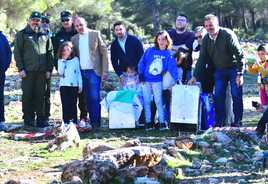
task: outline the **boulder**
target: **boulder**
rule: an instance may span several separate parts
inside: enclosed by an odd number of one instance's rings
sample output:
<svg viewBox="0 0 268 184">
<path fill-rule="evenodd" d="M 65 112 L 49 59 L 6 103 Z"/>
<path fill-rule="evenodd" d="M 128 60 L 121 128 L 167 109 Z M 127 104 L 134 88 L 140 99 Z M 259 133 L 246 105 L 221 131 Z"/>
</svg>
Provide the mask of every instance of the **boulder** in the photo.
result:
<svg viewBox="0 0 268 184">
<path fill-rule="evenodd" d="M 133 166 L 140 167 L 140 170 L 136 170 L 138 174 L 142 172 L 142 168 L 145 173 L 148 173 L 148 171 L 145 172 L 145 167 L 150 167 L 154 166 L 160 162 L 162 158 L 163 152 L 162 150 L 157 150 L 157 149 L 145 146 L 134 146 L 136 147 L 122 148 L 94 153 L 89 154 L 87 159 L 82 161 L 75 161 L 69 164 L 64 167 L 61 179 L 62 179 L 62 182 L 72 181 L 74 176 L 80 177 L 84 183 L 108 183 L 117 173 L 118 169 L 122 169 L 126 167 L 131 167 Z M 86 149 L 90 150 L 90 146 Z M 133 170 L 130 171 L 133 172 Z"/>
</svg>

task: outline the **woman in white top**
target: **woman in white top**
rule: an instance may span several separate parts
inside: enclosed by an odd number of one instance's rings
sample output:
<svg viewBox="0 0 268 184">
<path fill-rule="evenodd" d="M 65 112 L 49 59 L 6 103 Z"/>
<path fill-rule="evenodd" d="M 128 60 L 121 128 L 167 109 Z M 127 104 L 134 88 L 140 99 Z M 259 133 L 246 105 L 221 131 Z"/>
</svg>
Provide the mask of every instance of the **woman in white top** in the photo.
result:
<svg viewBox="0 0 268 184">
<path fill-rule="evenodd" d="M 60 76 L 60 94 L 61 96 L 63 120 L 65 124 L 67 124 L 72 121 L 72 122 L 76 124 L 77 122 L 77 99 L 78 93 L 82 93 L 82 79 L 80 69 L 79 59 L 76 57 L 74 57 L 73 46 L 71 42 L 65 42 L 59 47 L 58 54 L 58 72 Z"/>
</svg>

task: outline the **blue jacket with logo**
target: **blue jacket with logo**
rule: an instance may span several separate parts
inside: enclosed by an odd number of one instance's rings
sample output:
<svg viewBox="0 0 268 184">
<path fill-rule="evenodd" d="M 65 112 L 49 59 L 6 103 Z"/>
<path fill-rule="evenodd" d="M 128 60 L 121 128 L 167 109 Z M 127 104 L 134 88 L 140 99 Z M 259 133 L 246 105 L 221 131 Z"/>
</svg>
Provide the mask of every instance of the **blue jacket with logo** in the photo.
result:
<svg viewBox="0 0 268 184">
<path fill-rule="evenodd" d="M 138 66 L 138 70 L 140 77 L 141 81 L 150 82 L 161 82 L 163 79 L 163 74 L 168 71 L 169 71 L 171 75 L 174 79 L 176 82 L 178 79 L 178 72 L 175 58 L 174 58 L 169 50 L 160 50 L 154 47 L 150 47 L 152 48 L 148 48 L 142 57 L 140 61 Z"/>
</svg>

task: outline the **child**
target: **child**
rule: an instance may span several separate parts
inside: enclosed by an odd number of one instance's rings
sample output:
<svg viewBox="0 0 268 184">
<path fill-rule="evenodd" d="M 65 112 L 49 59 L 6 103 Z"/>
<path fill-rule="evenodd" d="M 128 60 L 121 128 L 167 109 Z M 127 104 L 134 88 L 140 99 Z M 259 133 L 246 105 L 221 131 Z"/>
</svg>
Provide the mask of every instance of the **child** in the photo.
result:
<svg viewBox="0 0 268 184">
<path fill-rule="evenodd" d="M 71 121 L 76 124 L 77 122 L 77 95 L 82 92 L 82 79 L 80 69 L 79 59 L 76 57 L 74 57 L 73 46 L 71 42 L 65 42 L 59 47 L 58 54 L 58 72 L 60 76 L 60 92 L 62 104 L 63 118 L 64 123 L 67 124 Z"/>
<path fill-rule="evenodd" d="M 266 57 L 267 54 L 264 43 L 263 45 L 262 43 L 257 49 L 257 53 L 260 60 L 254 63 L 255 64 L 249 63 L 247 63 L 248 67 L 248 72 L 254 74 L 259 74 L 261 80 L 258 81 L 259 89 L 259 95 L 261 104 L 260 108 L 267 108 L 268 104 L 268 61 Z M 256 108 L 259 110 L 259 107 Z"/>
<path fill-rule="evenodd" d="M 139 76 L 137 72 L 136 73 L 135 68 L 130 66 L 131 67 L 127 67 L 127 71 L 120 76 L 122 88 L 126 90 L 132 90 L 136 92 L 139 92 L 140 90 Z"/>
<path fill-rule="evenodd" d="M 142 57 L 139 63 L 138 68 L 139 75 L 141 83 L 143 81 L 142 90 L 144 100 L 145 118 L 145 130 L 152 130 L 154 122 L 151 122 L 151 101 L 153 96 L 157 108 L 160 127 L 160 130 L 168 129 L 168 125 L 164 120 L 164 114 L 162 94 L 163 87 L 162 84 L 163 79 L 162 74 L 169 71 L 171 75 L 176 82 L 178 79 L 178 75 L 176 67 L 176 63 L 169 49 L 171 48 L 172 43 L 171 39 L 166 31 L 160 31 L 156 36 L 154 42 L 154 47 L 148 48 Z"/>
</svg>

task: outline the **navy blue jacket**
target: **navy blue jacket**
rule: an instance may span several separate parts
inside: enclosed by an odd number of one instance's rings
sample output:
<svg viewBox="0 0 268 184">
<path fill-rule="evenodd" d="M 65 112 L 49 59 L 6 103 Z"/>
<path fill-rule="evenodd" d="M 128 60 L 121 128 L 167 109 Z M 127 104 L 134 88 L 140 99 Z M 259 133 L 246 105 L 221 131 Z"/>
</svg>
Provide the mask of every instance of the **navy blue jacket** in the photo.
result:
<svg viewBox="0 0 268 184">
<path fill-rule="evenodd" d="M 127 37 L 125 45 L 125 49 L 126 53 L 124 52 L 118 42 L 118 38 L 117 38 L 112 42 L 111 49 L 111 61 L 114 69 L 117 75 L 119 76 L 124 72 L 125 72 L 127 67 L 131 66 L 136 68 L 136 71 L 140 59 L 144 52 L 142 44 L 138 38 L 132 35 L 127 35 Z"/>
<path fill-rule="evenodd" d="M 12 54 L 10 46 L 8 41 L 4 35 L 3 35 L 1 31 L 0 32 L 0 68 L 1 72 L 5 72 L 8 68 L 11 62 Z"/>
</svg>

